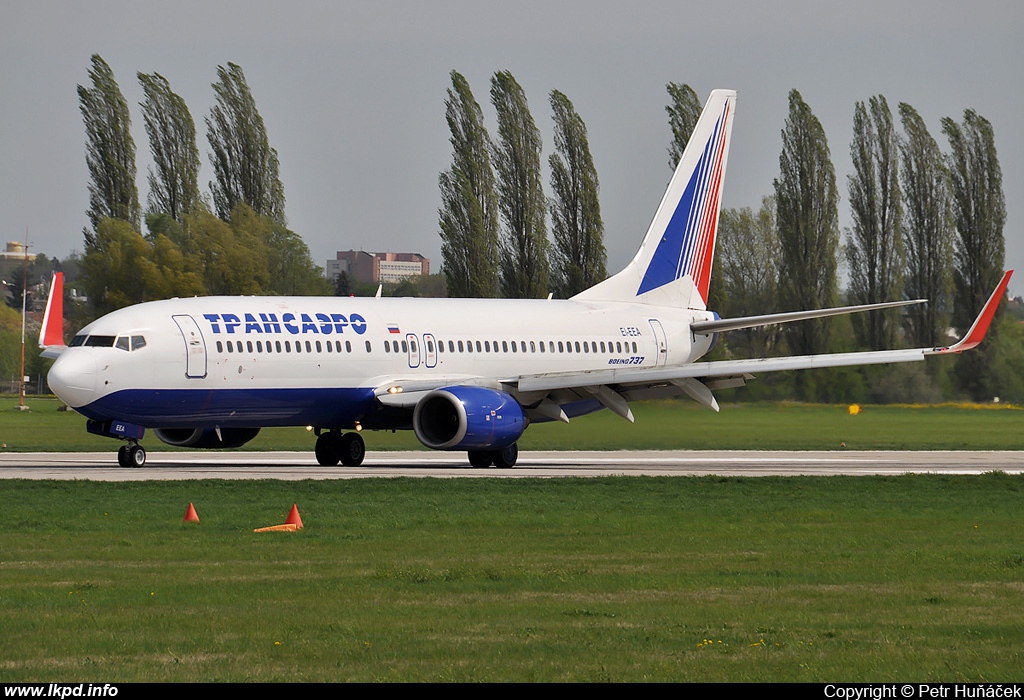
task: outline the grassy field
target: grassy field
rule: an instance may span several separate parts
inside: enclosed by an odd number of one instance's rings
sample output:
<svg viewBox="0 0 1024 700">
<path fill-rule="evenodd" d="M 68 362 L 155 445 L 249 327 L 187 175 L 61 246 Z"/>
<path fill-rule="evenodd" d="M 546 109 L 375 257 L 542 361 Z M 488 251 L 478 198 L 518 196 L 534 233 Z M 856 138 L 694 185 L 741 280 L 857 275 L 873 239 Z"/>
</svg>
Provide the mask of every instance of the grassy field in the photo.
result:
<svg viewBox="0 0 1024 700">
<path fill-rule="evenodd" d="M 0 482 L 5 527 L 0 535 L 0 681 L 794 681 L 1019 681 L 1024 663 L 1024 542 L 1019 531 L 1024 478 L 991 473 L 981 477 L 643 478 L 524 480 L 389 479 L 322 482 L 168 482 L 138 483 Z M 307 527 L 298 533 L 254 534 L 252 528 L 282 522 L 294 501 Z M 190 500 L 203 520 L 198 526 L 180 522 Z"/>
<path fill-rule="evenodd" d="M 842 449 L 963 449 L 1015 450 L 1024 447 L 1024 410 L 1008 405 L 866 406 L 858 415 L 850 415 L 846 406 L 794 404 L 726 404 L 718 414 L 689 401 L 662 401 L 633 404 L 636 421 L 633 425 L 607 411 L 579 418 L 567 425 L 555 422 L 530 426 L 519 444 L 522 449 Z M 52 398 L 29 398 L 30 412 L 15 411 L 16 399 L 11 398 L 8 406 L 0 405 L 0 442 L 7 451 L 114 451 L 119 443 L 85 433 L 85 419 L 72 412 L 57 412 L 61 402 Z M 244 450 L 313 450 L 314 437 L 303 428 L 264 429 Z M 369 450 L 399 450 L 422 449 L 412 432 L 391 433 L 367 431 L 363 433 Z M 148 434 L 144 443 L 148 450 L 170 449 Z"/>
</svg>

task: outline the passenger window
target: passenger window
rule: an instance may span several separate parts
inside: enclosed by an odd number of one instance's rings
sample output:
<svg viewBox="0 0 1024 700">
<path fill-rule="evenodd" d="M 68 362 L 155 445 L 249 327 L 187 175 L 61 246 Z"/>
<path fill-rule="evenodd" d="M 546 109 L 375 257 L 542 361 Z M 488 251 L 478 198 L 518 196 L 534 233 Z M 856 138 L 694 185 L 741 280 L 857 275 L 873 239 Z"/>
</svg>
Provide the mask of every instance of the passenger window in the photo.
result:
<svg viewBox="0 0 1024 700">
<path fill-rule="evenodd" d="M 583 345 L 583 349 L 584 353 L 589 353 L 589 346 L 587 342 L 584 342 Z"/>
<path fill-rule="evenodd" d="M 286 353 L 291 353 L 291 346 L 290 341 L 286 340 L 285 343 L 285 349 Z"/>
<path fill-rule="evenodd" d="M 318 339 L 315 343 L 317 353 L 321 353 L 322 352 L 322 348 L 321 343 Z"/>
<path fill-rule="evenodd" d="M 535 354 L 536 350 L 535 343 L 534 341 L 530 341 L 530 352 Z"/>
<path fill-rule="evenodd" d="M 216 340 L 216 348 L 218 353 L 223 353 L 223 349 L 222 342 L 218 340 L 217 342 Z"/>
<path fill-rule="evenodd" d="M 502 351 L 506 353 L 509 351 L 507 341 L 502 341 Z"/>
<path fill-rule="evenodd" d="M 253 345 L 252 341 L 246 341 L 246 347 L 248 352 L 251 353 L 253 352 Z"/>
<path fill-rule="evenodd" d="M 366 352 L 368 353 L 372 352 L 372 348 L 371 343 L 368 339 L 365 343 Z M 348 341 L 345 342 L 348 343 Z"/>
<path fill-rule="evenodd" d="M 277 353 L 281 353 L 282 350 L 281 341 L 275 341 L 275 345 L 276 351 Z"/>
<path fill-rule="evenodd" d="M 311 354 L 312 350 L 311 342 L 307 340 L 305 343 L 306 352 Z"/>
<path fill-rule="evenodd" d="M 345 342 L 346 352 L 350 353 L 352 352 L 351 343 L 350 341 L 346 340 Z"/>
<path fill-rule="evenodd" d="M 476 342 L 476 350 L 478 353 L 482 351 L 482 346 L 480 341 L 478 339 Z"/>
<path fill-rule="evenodd" d="M 512 341 L 511 344 L 511 348 L 513 353 L 517 352 L 517 348 L 516 341 Z"/>
<path fill-rule="evenodd" d="M 234 352 L 233 341 L 227 341 L 227 349 L 228 353 L 230 353 Z"/>
</svg>

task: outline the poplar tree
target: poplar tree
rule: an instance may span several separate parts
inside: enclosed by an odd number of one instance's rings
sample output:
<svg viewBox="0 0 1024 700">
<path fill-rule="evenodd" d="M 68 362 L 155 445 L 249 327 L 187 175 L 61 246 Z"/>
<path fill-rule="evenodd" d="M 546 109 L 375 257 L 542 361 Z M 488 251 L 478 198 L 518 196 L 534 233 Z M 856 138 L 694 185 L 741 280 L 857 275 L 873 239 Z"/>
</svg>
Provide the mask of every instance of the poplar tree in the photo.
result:
<svg viewBox="0 0 1024 700">
<path fill-rule="evenodd" d="M 772 313 L 778 310 L 778 290 L 781 274 L 781 247 L 776 226 L 776 205 L 773 197 L 764 197 L 760 208 L 756 213 L 750 208 L 722 209 L 718 226 L 716 266 L 720 271 L 722 305 L 719 312 L 726 317 L 752 316 Z M 738 331 L 729 338 L 730 345 L 745 346 L 746 352 L 755 357 L 763 357 L 775 348 L 782 332 L 779 324 Z"/>
<path fill-rule="evenodd" d="M 600 211 L 598 178 L 589 147 L 586 126 L 568 98 L 561 92 L 553 90 L 549 96 L 553 113 L 555 152 L 549 158 L 551 173 L 551 185 L 554 196 L 550 203 L 554 242 L 552 253 L 554 290 L 560 297 L 568 298 L 604 280 L 606 276 L 606 253 L 603 241 L 603 224 Z"/>
<path fill-rule="evenodd" d="M 149 192 L 147 201 L 149 214 L 165 213 L 180 223 L 184 214 L 191 213 L 200 202 L 198 179 L 200 160 L 194 121 L 183 99 L 172 91 L 166 78 L 157 73 L 147 74 L 139 72 L 137 76 L 145 94 L 145 101 L 141 104 L 145 126 L 154 163 L 148 174 Z"/>
<path fill-rule="evenodd" d="M 448 295 L 452 297 L 493 297 L 497 294 L 498 276 L 498 220 L 494 173 L 490 157 L 491 143 L 484 124 L 482 111 L 464 77 L 454 69 L 451 73 L 452 87 L 447 90 L 446 117 L 450 132 L 453 151 L 451 168 L 439 176 L 442 203 L 439 213 L 439 224 L 442 243 L 442 266 Z"/>
<path fill-rule="evenodd" d="M 669 115 L 669 122 L 674 137 L 668 150 L 669 154 L 669 169 L 675 170 L 701 113 L 702 106 L 694 90 L 687 84 L 670 83 L 665 86 L 672 101 L 665 108 Z"/>
<path fill-rule="evenodd" d="M 508 70 L 494 73 L 491 83 L 491 99 L 496 111 L 498 126 L 498 138 L 493 150 L 499 209 L 506 228 L 500 246 L 501 290 L 506 298 L 538 298 L 549 294 L 548 242 L 546 235 L 546 209 L 540 167 L 542 140 L 529 109 L 525 92 Z"/>
<path fill-rule="evenodd" d="M 216 176 L 210 186 L 217 215 L 224 221 L 229 221 L 236 204 L 245 203 L 257 213 L 271 218 L 281 224 L 285 223 L 283 186 L 279 177 L 278 151 L 270 147 L 264 123 L 241 68 L 236 64 L 228 63 L 227 67 L 217 66 L 218 81 L 212 84 L 216 97 L 216 103 L 206 118 L 207 135 L 211 151 L 209 155 Z"/>
<path fill-rule="evenodd" d="M 991 123 L 971 109 L 966 109 L 962 125 L 949 118 L 942 119 L 942 129 L 949 141 L 951 150 L 946 159 L 950 174 L 953 219 L 955 228 L 955 256 L 953 325 L 961 331 L 966 330 L 1002 277 L 1005 254 L 1004 227 L 1006 215 L 1001 173 Z M 998 345 L 994 338 L 979 348 L 958 358 L 954 371 L 958 385 L 976 400 L 988 399 L 998 387 L 989 387 L 989 372 Z"/>
<path fill-rule="evenodd" d="M 928 298 L 928 304 L 907 307 L 908 330 L 913 348 L 940 345 L 949 325 L 952 306 L 953 272 L 953 237 L 949 178 L 940 149 L 916 110 L 906 103 L 900 103 L 899 110 L 904 135 L 900 142 L 901 164 L 901 187 L 903 198 L 903 227 L 906 255 L 906 268 L 904 282 L 905 296 L 910 299 Z"/>
<path fill-rule="evenodd" d="M 880 95 L 869 99 L 869 106 L 862 102 L 855 103 L 853 140 L 850 147 L 854 171 L 848 178 L 849 194 L 853 222 L 845 249 L 850 277 L 851 301 L 858 304 L 871 304 L 895 300 L 901 294 L 904 265 L 904 249 L 901 228 L 902 211 L 898 173 L 899 147 L 891 112 L 884 97 Z M 886 310 L 854 315 L 851 320 L 861 344 L 875 350 L 893 347 L 897 336 L 899 317 L 898 310 Z"/>
<path fill-rule="evenodd" d="M 789 113 L 782 133 L 783 149 L 780 155 L 780 176 L 774 181 L 778 227 L 784 273 L 780 278 L 779 294 L 783 310 L 814 309 L 834 306 L 837 298 L 838 200 L 835 175 L 825 132 L 820 122 L 795 88 L 789 94 Z M 829 331 L 827 318 L 791 324 L 788 335 L 791 348 L 796 354 L 814 354 L 827 350 Z"/>
<path fill-rule="evenodd" d="M 94 244 L 94 234 L 103 218 L 111 218 L 126 221 L 138 232 L 141 213 L 136 182 L 135 145 L 130 131 L 131 123 L 128 105 L 109 66 L 97 53 L 91 57 L 89 76 L 92 87 L 77 86 L 80 109 L 86 130 L 86 160 L 90 175 L 88 216 L 94 233 L 86 232 L 86 249 Z"/>
</svg>

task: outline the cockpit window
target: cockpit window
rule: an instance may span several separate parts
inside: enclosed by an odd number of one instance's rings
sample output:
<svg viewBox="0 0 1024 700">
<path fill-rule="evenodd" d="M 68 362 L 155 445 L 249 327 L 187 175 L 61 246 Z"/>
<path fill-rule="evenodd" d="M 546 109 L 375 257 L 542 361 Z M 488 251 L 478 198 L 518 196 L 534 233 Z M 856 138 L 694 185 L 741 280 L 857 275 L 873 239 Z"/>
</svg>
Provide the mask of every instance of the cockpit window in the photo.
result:
<svg viewBox="0 0 1024 700">
<path fill-rule="evenodd" d="M 86 335 L 76 335 L 69 344 L 69 347 L 76 347 L 84 345 L 87 337 Z"/>
<path fill-rule="evenodd" d="M 114 346 L 118 349 L 126 351 L 129 351 L 129 338 L 126 336 L 119 336 L 116 340 Z"/>
<path fill-rule="evenodd" d="M 131 350 L 135 351 L 140 349 L 146 346 L 146 341 L 144 336 L 138 335 L 132 335 L 131 338 Z"/>
<path fill-rule="evenodd" d="M 99 335 L 89 335 L 84 344 L 89 347 L 113 347 L 115 343 L 115 336 Z"/>
</svg>

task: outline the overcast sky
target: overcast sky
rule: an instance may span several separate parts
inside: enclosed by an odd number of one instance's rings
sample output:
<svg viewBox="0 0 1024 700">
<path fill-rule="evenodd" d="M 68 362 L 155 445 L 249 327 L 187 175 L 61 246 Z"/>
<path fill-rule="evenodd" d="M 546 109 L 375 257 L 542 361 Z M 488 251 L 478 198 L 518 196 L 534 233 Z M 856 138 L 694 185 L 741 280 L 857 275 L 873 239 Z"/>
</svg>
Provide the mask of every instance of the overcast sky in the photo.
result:
<svg viewBox="0 0 1024 700">
<path fill-rule="evenodd" d="M 0 0 L 0 241 L 30 239 L 33 251 L 59 257 L 81 248 L 88 200 L 83 128 L 75 86 L 87 83 L 91 55 L 98 52 L 112 68 L 132 111 L 141 201 L 145 208 L 149 148 L 141 118 L 137 72 L 159 72 L 187 102 L 197 126 L 204 191 L 211 177 L 204 119 L 212 105 L 217 66 L 233 62 L 242 66 L 280 161 L 289 227 L 303 236 L 319 265 L 346 248 L 421 252 L 440 270 L 438 173 L 450 166 L 451 155 L 443 104 L 453 68 L 466 76 L 494 134 L 488 82 L 495 71 L 510 70 L 524 88 L 545 143 L 544 162 L 553 148 L 548 94 L 555 88 L 568 95 L 586 124 L 599 177 L 610 273 L 624 265 L 636 250 L 670 177 L 666 82 L 690 83 L 703 101 L 713 88 L 735 88 L 738 100 L 723 206 L 757 208 L 776 178 L 788 93 L 796 87 L 825 127 L 837 173 L 841 227 L 850 225 L 847 180 L 854 103 L 882 93 L 895 113 L 901 100 L 917 108 L 943 150 L 949 150 L 939 122 L 971 107 L 993 123 L 1007 204 L 1007 266 L 1022 270 L 1010 290 L 1024 292 L 1021 196 L 1024 185 L 1024 140 L 1019 122 L 1024 110 L 1024 3 L 1007 1 L 691 2 L 380 0 L 374 2 L 181 0 L 177 2 Z"/>
</svg>

